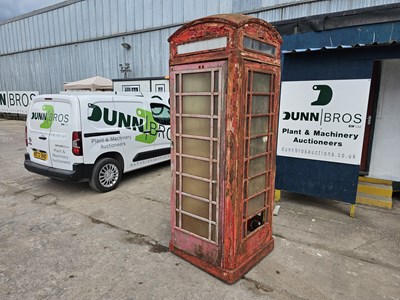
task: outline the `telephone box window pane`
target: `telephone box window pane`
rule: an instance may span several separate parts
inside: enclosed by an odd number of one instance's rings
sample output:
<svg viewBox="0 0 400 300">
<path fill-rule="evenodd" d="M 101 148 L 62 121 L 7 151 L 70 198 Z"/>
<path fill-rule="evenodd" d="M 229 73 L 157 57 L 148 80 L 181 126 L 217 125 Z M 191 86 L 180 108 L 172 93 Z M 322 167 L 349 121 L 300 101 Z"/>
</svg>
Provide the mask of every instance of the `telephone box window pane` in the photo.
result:
<svg viewBox="0 0 400 300">
<path fill-rule="evenodd" d="M 209 137 L 210 135 L 210 120 L 208 119 L 194 118 L 182 118 L 182 133 L 184 134 L 198 136 Z"/>
<path fill-rule="evenodd" d="M 176 209 L 179 209 L 180 207 L 180 199 L 179 201 L 180 198 L 178 193 L 176 193 Z"/>
<path fill-rule="evenodd" d="M 207 219 L 209 218 L 209 204 L 206 202 L 189 197 L 185 196 L 182 196 L 182 210 L 187 212 L 204 218 Z"/>
<path fill-rule="evenodd" d="M 217 163 L 213 163 L 212 178 L 212 180 L 217 180 Z"/>
<path fill-rule="evenodd" d="M 211 72 L 201 72 L 203 73 L 198 73 L 182 74 L 182 77 L 183 93 L 202 92 L 211 92 Z"/>
<path fill-rule="evenodd" d="M 244 37 L 244 42 L 243 40 L 244 48 L 246 48 L 252 50 L 253 50 L 264 53 L 266 54 L 275 56 L 276 50 L 277 49 L 273 46 L 258 40 L 253 39 L 248 37 Z"/>
<path fill-rule="evenodd" d="M 262 212 L 256 215 L 247 221 L 247 234 L 248 234 L 254 231 L 265 223 L 265 219 L 264 214 L 265 216 L 265 211 Z"/>
<path fill-rule="evenodd" d="M 179 191 L 180 188 L 180 176 L 178 175 L 176 175 L 176 186 Z M 179 170 L 178 171 L 179 173 Z"/>
<path fill-rule="evenodd" d="M 184 173 L 193 175 L 205 178 L 209 178 L 210 169 L 209 162 L 200 160 L 183 157 L 182 160 L 182 172 Z"/>
<path fill-rule="evenodd" d="M 207 115 L 211 115 L 211 97 L 209 96 L 183 96 L 182 114 L 186 114 Z"/>
<path fill-rule="evenodd" d="M 269 101 L 270 97 L 268 96 L 254 96 L 253 94 L 252 101 L 252 108 L 251 113 L 254 114 L 265 114 L 269 113 Z"/>
<path fill-rule="evenodd" d="M 207 199 L 209 198 L 209 183 L 199 180 L 183 176 L 182 179 L 182 192 Z"/>
<path fill-rule="evenodd" d="M 215 223 L 216 219 L 216 213 L 217 215 L 216 205 L 212 205 L 212 221 L 214 221 Z"/>
<path fill-rule="evenodd" d="M 267 93 L 270 92 L 271 78 L 272 76 L 269 74 L 253 72 L 253 92 Z"/>
<path fill-rule="evenodd" d="M 218 116 L 219 109 L 218 104 L 219 106 L 218 96 L 214 96 L 214 103 L 213 103 L 214 105 L 213 110 L 214 108 L 213 112 L 213 115 L 216 116 Z"/>
<path fill-rule="evenodd" d="M 214 182 L 214 184 L 212 184 L 212 201 L 218 201 L 217 196 L 217 186 Z"/>
<path fill-rule="evenodd" d="M 248 202 L 247 210 L 247 214 L 246 217 L 248 217 L 254 214 L 258 211 L 262 209 L 265 205 L 265 193 L 259 195 L 254 198 L 250 199 Z"/>
<path fill-rule="evenodd" d="M 209 141 L 193 139 L 191 138 L 182 138 L 182 152 L 189 155 L 198 156 L 208 158 L 210 157 L 210 143 Z"/>
<path fill-rule="evenodd" d="M 263 134 L 266 134 L 268 131 L 268 117 L 254 117 L 251 119 L 250 134 L 251 136 Z"/>
<path fill-rule="evenodd" d="M 213 119 L 213 136 L 214 138 L 218 138 L 218 119 Z"/>
<path fill-rule="evenodd" d="M 267 151 L 267 146 L 268 136 L 264 136 L 264 137 L 255 138 L 250 140 L 250 156 L 254 156 L 259 154 L 264 153 Z M 246 156 L 247 158 L 247 155 Z"/>
<path fill-rule="evenodd" d="M 217 142 L 213 142 L 213 154 L 212 159 L 218 160 L 218 144 Z"/>
<path fill-rule="evenodd" d="M 180 85 L 179 78 L 179 74 L 176 74 L 175 79 L 175 89 L 176 93 L 179 93 L 180 91 Z"/>
<path fill-rule="evenodd" d="M 176 98 L 175 105 L 175 109 L 177 114 L 181 113 L 180 112 L 180 98 L 178 95 Z"/>
<path fill-rule="evenodd" d="M 255 159 L 251 159 L 249 165 L 249 176 L 251 177 L 262 173 L 266 171 L 266 156 L 263 156 Z"/>
<path fill-rule="evenodd" d="M 208 223 L 194 218 L 193 217 L 182 214 L 182 229 L 186 230 L 193 233 L 205 238 L 208 238 Z"/>
<path fill-rule="evenodd" d="M 180 128 L 179 119 L 180 121 L 179 117 L 176 117 L 176 126 L 175 124 L 176 128 L 176 132 L 179 133 L 180 132 Z"/>
<path fill-rule="evenodd" d="M 215 225 L 211 225 L 211 240 L 215 242 L 216 242 L 216 227 Z"/>
<path fill-rule="evenodd" d="M 266 179 L 265 175 L 261 175 L 263 176 L 260 176 L 250 179 L 248 186 L 248 193 L 247 197 L 251 197 L 251 196 L 256 194 L 266 189 Z"/>
<path fill-rule="evenodd" d="M 215 72 L 214 73 L 214 92 L 218 92 L 219 90 L 219 72 L 217 71 Z"/>
</svg>

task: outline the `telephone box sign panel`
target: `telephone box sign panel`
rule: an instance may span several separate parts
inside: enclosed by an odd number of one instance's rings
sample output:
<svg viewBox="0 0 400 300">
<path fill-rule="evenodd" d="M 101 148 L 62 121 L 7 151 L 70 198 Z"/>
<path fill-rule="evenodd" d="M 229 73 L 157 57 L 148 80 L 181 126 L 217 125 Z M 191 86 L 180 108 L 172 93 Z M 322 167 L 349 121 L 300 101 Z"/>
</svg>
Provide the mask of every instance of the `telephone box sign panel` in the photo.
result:
<svg viewBox="0 0 400 300">
<path fill-rule="evenodd" d="M 282 82 L 281 102 L 280 107 L 278 139 L 277 155 L 282 156 L 324 161 L 356 165 L 360 164 L 370 84 L 369 78 L 359 80 L 304 81 Z"/>
<path fill-rule="evenodd" d="M 202 41 L 193 42 L 180 45 L 177 46 L 177 53 L 180 54 L 184 54 L 202 51 L 224 48 L 227 46 L 227 37 L 225 36 L 226 37 L 222 37 L 210 39 Z"/>
</svg>

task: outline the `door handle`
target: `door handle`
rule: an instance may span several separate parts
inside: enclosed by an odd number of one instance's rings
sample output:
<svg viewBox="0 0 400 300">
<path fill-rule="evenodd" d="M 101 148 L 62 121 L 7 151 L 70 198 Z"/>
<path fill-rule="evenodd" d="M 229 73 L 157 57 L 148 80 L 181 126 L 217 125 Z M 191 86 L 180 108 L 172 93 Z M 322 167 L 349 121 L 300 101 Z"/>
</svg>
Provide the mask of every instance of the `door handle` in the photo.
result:
<svg viewBox="0 0 400 300">
<path fill-rule="evenodd" d="M 42 137 L 38 137 L 40 138 L 38 139 L 45 140 L 48 138 L 46 137 L 41 136 Z"/>
</svg>

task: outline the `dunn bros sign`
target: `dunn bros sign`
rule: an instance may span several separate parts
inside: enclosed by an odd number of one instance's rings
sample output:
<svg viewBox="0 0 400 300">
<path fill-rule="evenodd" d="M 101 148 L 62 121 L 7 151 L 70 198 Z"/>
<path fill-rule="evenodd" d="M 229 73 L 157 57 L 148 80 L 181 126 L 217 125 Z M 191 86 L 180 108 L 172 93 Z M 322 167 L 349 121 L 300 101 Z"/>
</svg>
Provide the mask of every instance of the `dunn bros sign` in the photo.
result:
<svg viewBox="0 0 400 300">
<path fill-rule="evenodd" d="M 280 108 L 277 155 L 291 157 L 358 165 L 360 164 L 370 84 L 369 78 L 360 80 L 301 81 L 282 82 L 281 102 Z"/>
<path fill-rule="evenodd" d="M 27 114 L 29 105 L 31 101 L 35 96 L 39 95 L 39 91 L 0 91 L 0 112 L 10 113 L 14 113 Z"/>
</svg>

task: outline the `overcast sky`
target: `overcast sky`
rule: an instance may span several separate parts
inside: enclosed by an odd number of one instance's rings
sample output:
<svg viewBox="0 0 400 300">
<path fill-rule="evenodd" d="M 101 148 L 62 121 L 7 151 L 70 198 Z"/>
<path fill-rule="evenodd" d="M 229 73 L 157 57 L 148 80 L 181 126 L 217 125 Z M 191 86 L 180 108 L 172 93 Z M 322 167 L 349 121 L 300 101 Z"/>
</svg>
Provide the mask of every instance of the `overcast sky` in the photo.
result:
<svg viewBox="0 0 400 300">
<path fill-rule="evenodd" d="M 62 0 L 0 0 L 0 21 L 1 21 L 17 16 L 30 12 L 37 9 L 52 5 L 56 3 L 62 2 Z"/>
</svg>

